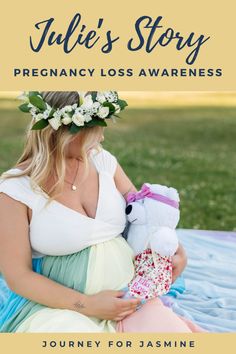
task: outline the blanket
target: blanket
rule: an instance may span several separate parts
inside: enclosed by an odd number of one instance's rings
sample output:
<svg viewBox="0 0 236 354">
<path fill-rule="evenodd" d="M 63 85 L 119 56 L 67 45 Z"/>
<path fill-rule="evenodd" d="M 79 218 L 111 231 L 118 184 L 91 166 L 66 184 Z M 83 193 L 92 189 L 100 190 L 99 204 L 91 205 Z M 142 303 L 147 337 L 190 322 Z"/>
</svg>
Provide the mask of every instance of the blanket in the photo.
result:
<svg viewBox="0 0 236 354">
<path fill-rule="evenodd" d="M 173 311 L 182 316 L 193 321 L 205 329 L 211 332 L 236 332 L 236 284 L 235 280 L 236 270 L 236 232 L 207 231 L 201 230 L 196 230 L 178 229 L 177 231 L 180 242 L 183 244 L 188 256 L 188 262 L 187 266 L 182 274 L 185 285 L 185 290 L 176 291 L 174 295 L 165 297 L 164 301 L 168 306 L 172 307 Z"/>
</svg>

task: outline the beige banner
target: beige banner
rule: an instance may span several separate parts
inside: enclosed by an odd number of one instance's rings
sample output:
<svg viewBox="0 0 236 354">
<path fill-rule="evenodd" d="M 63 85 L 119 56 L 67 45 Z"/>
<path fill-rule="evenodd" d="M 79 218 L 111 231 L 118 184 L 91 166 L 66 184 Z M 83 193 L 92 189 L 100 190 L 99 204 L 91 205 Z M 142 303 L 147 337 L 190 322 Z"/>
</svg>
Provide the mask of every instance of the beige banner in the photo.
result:
<svg viewBox="0 0 236 354">
<path fill-rule="evenodd" d="M 231 354 L 235 354 L 235 334 L 211 334 L 207 333 L 201 334 L 118 334 L 93 334 L 57 333 L 53 334 L 45 333 L 17 333 L 13 334 L 0 334 L 1 346 L 1 353 L 8 354 L 18 353 L 21 354 L 42 354 L 51 353 L 55 354 L 62 353 L 81 353 L 86 354 L 91 353 L 108 353 L 121 354 L 134 353 L 138 354 L 155 353 L 161 353 L 182 354 L 186 353 L 197 354 L 220 354 L 224 353 Z"/>
<path fill-rule="evenodd" d="M 121 0 L 114 2 L 102 0 L 98 1 L 63 0 L 17 1 L 9 0 L 1 5 L 0 33 L 1 37 L 0 90 L 43 90 L 104 89 L 154 91 L 164 90 L 177 91 L 185 90 L 204 91 L 231 91 L 236 89 L 235 70 L 235 0 L 228 0 L 221 2 L 199 0 L 195 2 L 185 0 L 164 2 L 166 1 L 150 0 L 145 2 Z"/>
</svg>

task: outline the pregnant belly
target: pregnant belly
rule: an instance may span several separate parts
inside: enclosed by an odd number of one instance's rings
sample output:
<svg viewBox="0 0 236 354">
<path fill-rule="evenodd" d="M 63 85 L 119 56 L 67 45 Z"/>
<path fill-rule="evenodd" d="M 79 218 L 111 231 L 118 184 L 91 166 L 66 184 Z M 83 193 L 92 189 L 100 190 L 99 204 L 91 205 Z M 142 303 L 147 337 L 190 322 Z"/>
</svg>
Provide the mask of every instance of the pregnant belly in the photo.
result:
<svg viewBox="0 0 236 354">
<path fill-rule="evenodd" d="M 111 289 L 115 290 L 119 290 L 126 286 L 127 286 L 128 282 L 132 279 L 134 275 L 133 256 L 133 251 L 124 239 L 120 236 L 106 242 L 100 243 L 91 247 L 89 260 L 88 264 L 87 279 L 85 290 L 86 294 L 93 294 L 99 291 Z"/>
<path fill-rule="evenodd" d="M 133 251 L 124 239 L 120 236 L 108 241 L 94 245 L 76 253 L 64 256 L 45 256 L 42 265 L 42 274 L 53 280 L 58 282 L 66 286 L 87 294 L 93 294 L 100 291 L 109 289 L 118 290 L 126 286 L 133 277 L 134 273 L 133 260 Z"/>
</svg>

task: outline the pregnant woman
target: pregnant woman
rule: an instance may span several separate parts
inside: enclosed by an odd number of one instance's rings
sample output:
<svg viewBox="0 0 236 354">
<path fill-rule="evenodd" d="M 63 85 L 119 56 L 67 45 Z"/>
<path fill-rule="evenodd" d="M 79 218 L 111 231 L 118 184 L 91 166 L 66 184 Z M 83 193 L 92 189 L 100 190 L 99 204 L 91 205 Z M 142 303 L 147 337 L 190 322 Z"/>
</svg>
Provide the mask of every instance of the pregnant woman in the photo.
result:
<svg viewBox="0 0 236 354">
<path fill-rule="evenodd" d="M 135 187 L 123 170 L 114 155 L 102 148 L 104 129 L 107 120 L 124 108 L 127 103 L 119 99 L 116 92 L 88 92 L 84 94 L 77 92 L 30 92 L 24 96 L 25 102 L 20 109 L 31 114 L 32 118 L 28 128 L 24 150 L 16 165 L 1 176 L 0 187 L 0 270 L 5 280 L 7 296 L 0 313 L 0 332 L 116 332 L 117 321 L 136 314 L 137 306 L 141 305 L 144 318 L 152 306 L 152 301 L 142 305 L 138 299 L 121 299 L 124 294 L 122 290 L 133 277 L 133 252 L 122 236 L 126 223 L 126 196 L 129 191 L 136 191 Z M 188 325 L 158 300 L 155 304 L 156 332 L 192 332 Z M 173 258 L 175 278 L 181 273 L 186 263 L 185 253 L 181 245 Z"/>
</svg>

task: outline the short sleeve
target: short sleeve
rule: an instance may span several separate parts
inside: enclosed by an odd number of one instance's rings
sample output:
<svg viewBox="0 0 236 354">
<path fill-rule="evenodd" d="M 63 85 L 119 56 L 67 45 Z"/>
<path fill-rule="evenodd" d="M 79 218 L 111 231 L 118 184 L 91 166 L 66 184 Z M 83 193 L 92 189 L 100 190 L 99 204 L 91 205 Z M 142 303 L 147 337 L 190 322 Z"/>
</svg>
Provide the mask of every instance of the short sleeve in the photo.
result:
<svg viewBox="0 0 236 354">
<path fill-rule="evenodd" d="M 7 178 L 0 178 L 0 193 L 2 192 L 6 194 L 12 198 L 25 204 L 30 208 L 33 209 L 35 204 L 36 199 L 34 195 L 33 196 L 33 192 L 30 188 L 30 184 L 26 177 L 24 176 L 19 176 L 21 177 Z"/>
<path fill-rule="evenodd" d="M 93 150 L 92 155 L 93 161 L 98 171 L 105 171 L 114 176 L 116 170 L 117 164 L 117 158 L 107 150 L 106 150 L 102 148 L 98 153 L 96 150 Z"/>
</svg>

